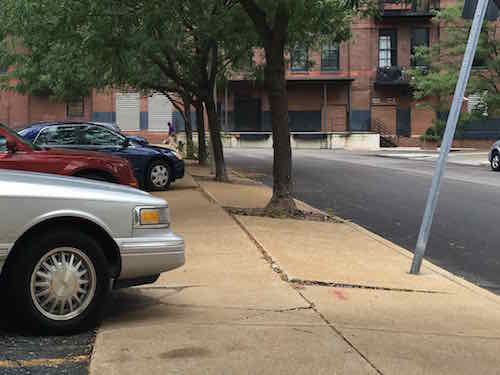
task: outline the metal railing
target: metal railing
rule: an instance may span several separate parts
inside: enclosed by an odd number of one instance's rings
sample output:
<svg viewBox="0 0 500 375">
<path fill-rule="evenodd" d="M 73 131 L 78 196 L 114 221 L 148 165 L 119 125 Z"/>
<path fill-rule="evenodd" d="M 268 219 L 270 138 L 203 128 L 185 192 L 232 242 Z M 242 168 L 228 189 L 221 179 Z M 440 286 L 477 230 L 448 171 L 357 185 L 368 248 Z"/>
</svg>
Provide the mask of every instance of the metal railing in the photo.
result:
<svg viewBox="0 0 500 375">
<path fill-rule="evenodd" d="M 378 119 L 373 120 L 373 130 L 378 133 L 379 133 L 380 137 L 380 147 L 386 148 L 389 147 L 397 147 L 397 143 L 395 141 L 396 136 L 394 132 L 390 131 L 384 123 Z"/>
<path fill-rule="evenodd" d="M 405 68 L 397 66 L 392 66 L 390 67 L 382 67 L 377 69 L 376 76 L 376 82 L 380 84 L 409 84 L 409 76 Z"/>
<path fill-rule="evenodd" d="M 379 0 L 379 7 L 382 15 L 405 14 L 403 13 L 427 14 L 432 11 L 440 8 L 440 4 L 439 0 L 417 0 L 413 1 L 407 0 Z"/>
</svg>

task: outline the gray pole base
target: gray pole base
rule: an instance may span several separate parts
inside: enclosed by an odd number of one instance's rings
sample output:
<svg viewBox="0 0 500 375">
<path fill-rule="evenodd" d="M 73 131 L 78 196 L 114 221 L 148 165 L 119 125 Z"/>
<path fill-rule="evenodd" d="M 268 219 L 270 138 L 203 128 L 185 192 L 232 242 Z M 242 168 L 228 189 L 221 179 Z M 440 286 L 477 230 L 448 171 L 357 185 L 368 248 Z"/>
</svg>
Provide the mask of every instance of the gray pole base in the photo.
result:
<svg viewBox="0 0 500 375">
<path fill-rule="evenodd" d="M 423 255 L 419 254 L 415 254 L 414 258 L 413 259 L 410 271 L 410 274 L 414 275 L 418 275 L 420 273 L 420 269 L 423 261 Z"/>
</svg>

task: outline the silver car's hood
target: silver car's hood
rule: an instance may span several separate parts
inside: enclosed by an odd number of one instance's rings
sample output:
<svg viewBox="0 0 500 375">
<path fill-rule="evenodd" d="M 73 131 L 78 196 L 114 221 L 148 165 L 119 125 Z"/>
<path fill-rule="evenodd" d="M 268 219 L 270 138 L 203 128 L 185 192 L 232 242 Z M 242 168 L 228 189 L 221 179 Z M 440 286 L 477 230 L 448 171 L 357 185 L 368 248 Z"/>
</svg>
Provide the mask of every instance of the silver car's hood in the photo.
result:
<svg viewBox="0 0 500 375">
<path fill-rule="evenodd" d="M 78 200 L 79 199 L 93 201 L 106 201 L 130 203 L 145 205 L 166 205 L 165 201 L 140 190 L 121 185 L 73 177 L 69 177 L 47 174 L 6 170 L 0 170 L 0 196 L 21 197 L 31 197 Z"/>
</svg>

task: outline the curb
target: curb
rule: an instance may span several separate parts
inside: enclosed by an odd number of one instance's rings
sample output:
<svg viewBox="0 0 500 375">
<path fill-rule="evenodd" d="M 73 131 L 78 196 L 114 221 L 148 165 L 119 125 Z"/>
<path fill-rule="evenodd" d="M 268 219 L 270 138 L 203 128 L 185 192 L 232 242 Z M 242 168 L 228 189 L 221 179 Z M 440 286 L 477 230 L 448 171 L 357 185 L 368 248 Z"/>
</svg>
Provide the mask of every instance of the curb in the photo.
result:
<svg viewBox="0 0 500 375">
<path fill-rule="evenodd" d="M 423 266 L 426 269 L 441 276 L 473 293 L 500 305 L 500 297 L 493 293 L 449 272 L 442 268 L 434 264 L 428 260 L 424 259 Z M 370 231 L 357 224 L 333 215 L 328 214 L 300 200 L 294 199 L 308 209 L 315 211 L 338 220 L 344 224 L 351 226 L 355 230 L 364 234 L 376 241 L 388 247 L 406 257 L 412 259 L 414 254 L 410 251 L 397 245 L 390 241 Z M 204 195 L 211 201 L 223 208 L 223 205 L 208 191 L 201 185 L 195 181 Z M 265 186 L 265 185 L 257 181 L 252 180 L 242 174 L 231 172 L 240 178 L 249 180 Z M 252 235 L 251 235 L 252 239 L 269 254 L 269 253 L 261 243 Z M 235 218 L 237 222 L 240 226 L 245 227 L 247 233 L 251 234 L 242 222 L 241 222 Z"/>
</svg>

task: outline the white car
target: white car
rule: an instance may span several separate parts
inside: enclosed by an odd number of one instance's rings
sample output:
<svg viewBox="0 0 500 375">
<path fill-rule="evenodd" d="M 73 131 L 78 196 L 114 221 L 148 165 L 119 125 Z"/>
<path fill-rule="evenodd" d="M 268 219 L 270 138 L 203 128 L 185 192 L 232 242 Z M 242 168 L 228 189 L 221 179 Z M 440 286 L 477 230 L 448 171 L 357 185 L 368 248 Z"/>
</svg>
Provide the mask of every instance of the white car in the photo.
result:
<svg viewBox="0 0 500 375">
<path fill-rule="evenodd" d="M 182 266 L 185 262 L 183 238 L 171 233 L 167 201 L 136 189 L 103 182 L 41 174 L 0 170 L 0 283 L 10 301 L 1 307 L 10 306 L 26 324 L 51 334 L 60 334 L 94 326 L 98 321 L 108 293 L 111 289 L 155 282 L 160 273 Z"/>
</svg>

